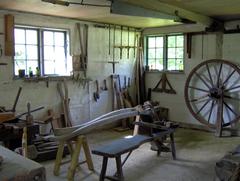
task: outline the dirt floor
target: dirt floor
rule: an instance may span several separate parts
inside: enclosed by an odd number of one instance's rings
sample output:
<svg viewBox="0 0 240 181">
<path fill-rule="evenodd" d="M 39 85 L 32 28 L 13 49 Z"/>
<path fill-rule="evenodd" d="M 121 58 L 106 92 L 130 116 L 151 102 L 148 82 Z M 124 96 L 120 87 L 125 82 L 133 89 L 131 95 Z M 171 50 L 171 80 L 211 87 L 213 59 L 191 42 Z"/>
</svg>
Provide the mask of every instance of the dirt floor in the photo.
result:
<svg viewBox="0 0 240 181">
<path fill-rule="evenodd" d="M 150 144 L 148 143 L 144 144 L 138 149 L 134 151 L 127 161 L 123 168 L 123 170 L 125 181 L 199 181 L 213 181 L 215 178 L 215 163 L 229 151 L 235 148 L 240 142 L 240 137 L 225 137 L 221 138 L 215 137 L 213 133 L 201 131 L 185 129 L 177 129 L 175 136 L 177 156 L 177 160 L 172 159 L 171 153 L 162 153 L 158 158 L 156 152 L 150 150 Z M 92 149 L 109 141 L 132 134 L 132 131 L 122 132 L 117 132 L 113 130 L 105 130 L 90 134 L 87 136 L 90 144 L 90 148 Z M 76 171 L 74 180 L 78 181 L 82 180 L 87 181 L 95 181 L 99 180 L 99 174 L 101 170 L 102 157 L 94 155 L 92 155 L 95 171 L 95 172 L 88 171 L 86 164 L 81 165 L 81 168 Z M 56 181 L 67 180 L 67 172 L 69 164 L 62 165 L 59 177 L 53 175 L 54 160 L 41 163 L 46 167 L 47 175 L 47 180 L 52 181 Z M 116 169 L 114 159 L 109 160 L 107 172 L 110 175 L 114 174 Z M 80 160 L 84 160 L 84 156 L 80 154 Z M 67 156 L 66 160 L 70 158 Z"/>
</svg>

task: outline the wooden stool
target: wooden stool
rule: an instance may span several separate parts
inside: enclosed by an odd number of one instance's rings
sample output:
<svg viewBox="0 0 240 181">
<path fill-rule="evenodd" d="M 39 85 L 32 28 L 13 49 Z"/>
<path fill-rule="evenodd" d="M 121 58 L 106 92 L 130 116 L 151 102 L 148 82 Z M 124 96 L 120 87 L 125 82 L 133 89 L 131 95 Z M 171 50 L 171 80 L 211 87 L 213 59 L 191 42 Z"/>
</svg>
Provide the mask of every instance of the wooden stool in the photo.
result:
<svg viewBox="0 0 240 181">
<path fill-rule="evenodd" d="M 66 144 L 67 144 L 69 151 L 71 155 L 71 161 L 67 176 L 69 181 L 74 179 L 74 177 L 75 171 L 78 165 L 84 163 L 88 162 L 87 163 L 89 170 L 94 170 L 94 168 L 90 152 L 86 137 L 82 135 L 80 136 L 78 136 L 70 140 L 60 140 L 59 144 L 56 158 L 55 162 L 54 171 L 54 175 L 58 177 L 61 164 L 65 164 L 63 163 L 62 162 L 62 157 L 65 143 Z M 80 152 L 82 145 L 83 147 L 86 159 L 86 161 L 79 163 L 79 158 Z M 73 148 L 72 144 L 76 145 L 75 146 L 75 148 Z"/>
</svg>

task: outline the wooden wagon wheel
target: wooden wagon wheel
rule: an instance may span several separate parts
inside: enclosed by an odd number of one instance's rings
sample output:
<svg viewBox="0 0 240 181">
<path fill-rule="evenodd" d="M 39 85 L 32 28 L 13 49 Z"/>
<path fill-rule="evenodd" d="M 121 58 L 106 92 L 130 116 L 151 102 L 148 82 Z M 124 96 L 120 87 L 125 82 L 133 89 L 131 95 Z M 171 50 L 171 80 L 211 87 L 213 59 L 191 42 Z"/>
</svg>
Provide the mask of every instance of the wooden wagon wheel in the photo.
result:
<svg viewBox="0 0 240 181">
<path fill-rule="evenodd" d="M 239 120 L 240 116 L 240 69 L 234 64 L 228 61 L 224 60 L 212 59 L 203 62 L 196 66 L 190 73 L 186 81 L 185 88 L 185 99 L 187 106 L 194 117 L 200 122 L 207 125 L 211 128 L 215 128 L 217 136 L 221 136 L 222 128 L 230 125 L 235 122 Z"/>
</svg>

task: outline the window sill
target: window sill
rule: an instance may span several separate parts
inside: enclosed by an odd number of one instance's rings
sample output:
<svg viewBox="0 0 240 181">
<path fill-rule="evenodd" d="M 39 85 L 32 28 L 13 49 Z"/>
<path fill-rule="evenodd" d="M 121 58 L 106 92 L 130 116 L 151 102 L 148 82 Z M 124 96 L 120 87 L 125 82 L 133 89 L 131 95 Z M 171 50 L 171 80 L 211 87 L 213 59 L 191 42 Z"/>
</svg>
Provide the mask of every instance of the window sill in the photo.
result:
<svg viewBox="0 0 240 181">
<path fill-rule="evenodd" d="M 174 74 L 185 74 L 185 72 L 183 71 L 167 71 L 153 70 L 148 70 L 147 72 L 147 70 L 144 72 L 149 73 L 161 73 Z"/>
<path fill-rule="evenodd" d="M 72 78 L 71 76 L 45 76 L 35 77 L 37 76 L 31 77 L 25 77 L 21 78 L 17 76 L 16 76 L 12 79 L 17 80 L 24 80 L 26 82 L 31 82 L 46 81 L 59 81 L 64 79 L 69 80 L 73 79 Z"/>
</svg>

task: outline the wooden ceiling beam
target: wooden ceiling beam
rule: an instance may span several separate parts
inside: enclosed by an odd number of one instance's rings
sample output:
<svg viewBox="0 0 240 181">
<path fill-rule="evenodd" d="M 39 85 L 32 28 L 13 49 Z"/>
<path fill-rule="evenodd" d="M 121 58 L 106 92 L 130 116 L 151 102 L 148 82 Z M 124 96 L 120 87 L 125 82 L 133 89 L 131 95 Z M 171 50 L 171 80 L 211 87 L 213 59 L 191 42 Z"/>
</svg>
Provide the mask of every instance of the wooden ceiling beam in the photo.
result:
<svg viewBox="0 0 240 181">
<path fill-rule="evenodd" d="M 202 24 L 206 26 L 207 27 L 212 27 L 213 24 L 216 24 L 216 21 L 213 19 L 207 16 L 190 11 L 182 8 L 165 3 L 161 2 L 157 0 L 134 0 L 114 0 L 116 1 L 120 1 L 126 3 L 143 8 L 150 10 L 157 11 L 161 13 L 164 13 L 168 15 L 177 16 L 181 19 L 185 19 Z"/>
</svg>

